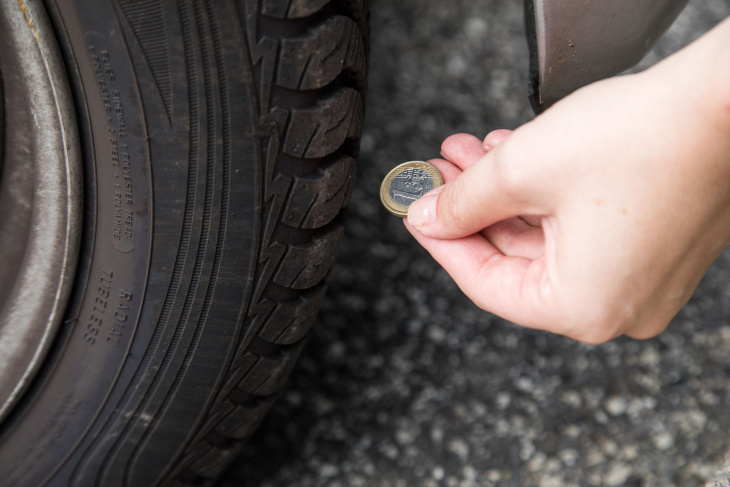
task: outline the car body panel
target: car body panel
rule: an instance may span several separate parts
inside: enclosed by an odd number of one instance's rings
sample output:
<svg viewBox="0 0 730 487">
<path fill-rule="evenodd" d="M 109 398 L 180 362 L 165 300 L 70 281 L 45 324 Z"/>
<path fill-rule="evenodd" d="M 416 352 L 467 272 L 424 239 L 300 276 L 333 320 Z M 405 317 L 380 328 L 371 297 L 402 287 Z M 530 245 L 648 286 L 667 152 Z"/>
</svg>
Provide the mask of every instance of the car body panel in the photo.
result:
<svg viewBox="0 0 730 487">
<path fill-rule="evenodd" d="M 526 15 L 528 39 L 531 53 L 531 99 L 536 112 L 542 111 L 573 91 L 592 82 L 615 75 L 633 66 L 643 58 L 686 6 L 687 0 L 526 0 Z"/>
</svg>

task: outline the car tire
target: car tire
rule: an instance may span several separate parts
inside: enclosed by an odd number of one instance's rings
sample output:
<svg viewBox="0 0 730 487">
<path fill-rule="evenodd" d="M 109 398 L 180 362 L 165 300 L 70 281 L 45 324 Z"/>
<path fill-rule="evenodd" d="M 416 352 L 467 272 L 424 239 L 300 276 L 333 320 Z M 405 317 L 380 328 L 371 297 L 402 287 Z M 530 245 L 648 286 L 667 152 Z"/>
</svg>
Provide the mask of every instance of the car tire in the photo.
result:
<svg viewBox="0 0 730 487">
<path fill-rule="evenodd" d="M 83 210 L 78 261 L 65 315 L 35 376 L 0 424 L 0 477 L 4 486 L 136 486 L 209 484 L 226 468 L 269 410 L 301 351 L 324 294 L 326 276 L 334 261 L 343 230 L 341 218 L 350 198 L 362 124 L 367 62 L 367 0 L 102 0 L 26 0 L 46 16 L 56 38 L 75 107 L 83 177 Z"/>
</svg>

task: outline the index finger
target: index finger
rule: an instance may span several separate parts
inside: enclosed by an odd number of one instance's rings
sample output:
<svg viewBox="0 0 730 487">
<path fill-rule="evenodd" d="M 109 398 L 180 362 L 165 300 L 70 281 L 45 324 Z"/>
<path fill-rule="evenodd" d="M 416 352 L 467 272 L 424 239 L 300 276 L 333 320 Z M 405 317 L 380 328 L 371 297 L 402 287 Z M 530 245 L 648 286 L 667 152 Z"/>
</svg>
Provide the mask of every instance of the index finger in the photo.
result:
<svg viewBox="0 0 730 487">
<path fill-rule="evenodd" d="M 531 328 L 556 332 L 557 312 L 553 305 L 553 289 L 546 271 L 544 256 L 534 259 L 507 256 L 502 253 L 480 234 L 476 234 L 454 240 L 443 240 L 430 238 L 422 234 L 406 221 L 406 227 L 416 239 L 449 274 L 464 293 L 481 308 L 515 323 Z"/>
</svg>

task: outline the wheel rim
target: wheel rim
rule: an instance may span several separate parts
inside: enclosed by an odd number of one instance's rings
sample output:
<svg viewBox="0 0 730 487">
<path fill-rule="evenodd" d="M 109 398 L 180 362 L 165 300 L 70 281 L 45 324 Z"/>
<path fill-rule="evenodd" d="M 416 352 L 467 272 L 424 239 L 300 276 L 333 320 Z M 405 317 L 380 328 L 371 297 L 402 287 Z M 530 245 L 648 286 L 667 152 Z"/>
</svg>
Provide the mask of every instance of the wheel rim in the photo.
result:
<svg viewBox="0 0 730 487">
<path fill-rule="evenodd" d="M 57 44 L 42 3 L 20 1 L 0 3 L 0 421 L 12 409 L 39 369 L 60 326 L 70 293 L 78 252 L 82 207 L 80 150 L 71 92 Z"/>
</svg>

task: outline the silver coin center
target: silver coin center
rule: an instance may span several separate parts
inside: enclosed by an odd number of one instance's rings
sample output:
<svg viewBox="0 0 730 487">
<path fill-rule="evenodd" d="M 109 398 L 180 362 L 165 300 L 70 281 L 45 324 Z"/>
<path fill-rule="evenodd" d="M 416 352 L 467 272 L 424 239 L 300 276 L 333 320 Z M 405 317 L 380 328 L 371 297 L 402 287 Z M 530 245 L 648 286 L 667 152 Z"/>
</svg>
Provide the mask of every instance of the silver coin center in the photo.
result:
<svg viewBox="0 0 730 487">
<path fill-rule="evenodd" d="M 405 170 L 394 178 L 389 189 L 389 193 L 392 200 L 396 203 L 407 207 L 419 198 L 434 188 L 434 182 L 432 177 L 426 170 L 415 168 Z"/>
</svg>

